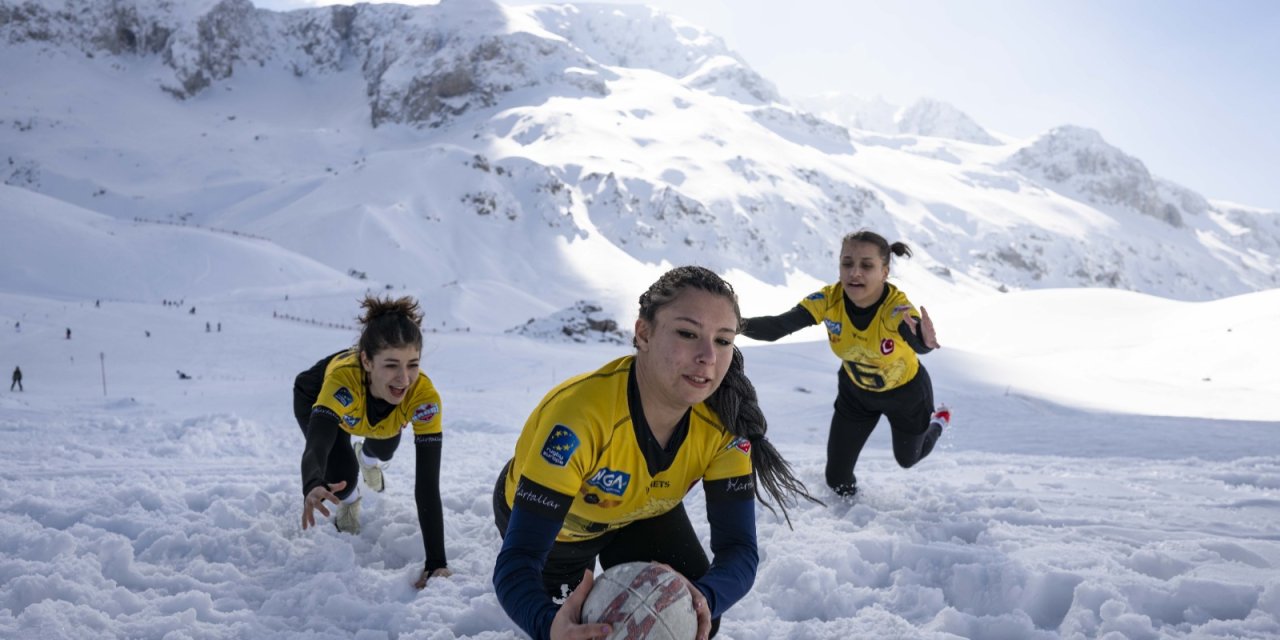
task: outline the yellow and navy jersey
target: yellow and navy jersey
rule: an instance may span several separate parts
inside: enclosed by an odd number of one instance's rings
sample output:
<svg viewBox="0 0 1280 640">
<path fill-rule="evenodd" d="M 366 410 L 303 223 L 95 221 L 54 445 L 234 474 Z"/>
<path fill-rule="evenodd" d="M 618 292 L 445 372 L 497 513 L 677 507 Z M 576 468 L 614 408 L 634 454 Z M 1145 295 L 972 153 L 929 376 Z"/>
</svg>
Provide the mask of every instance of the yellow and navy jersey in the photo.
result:
<svg viewBox="0 0 1280 640">
<path fill-rule="evenodd" d="M 638 394 L 632 397 L 634 355 L 612 361 L 597 371 L 571 378 L 551 391 L 530 416 L 521 434 L 505 480 L 505 497 L 508 507 L 513 506 L 522 478 L 541 487 L 573 498 L 556 540 L 568 542 L 590 539 L 635 521 L 656 516 L 675 508 L 694 484 L 703 479 L 711 500 L 713 490 L 753 498 L 754 490 L 749 442 L 726 431 L 716 414 L 704 404 L 695 405 L 687 415 L 687 431 L 683 421 L 667 448 L 678 447 L 671 457 L 656 465 L 652 453 L 646 458 L 644 437 L 652 438 L 642 416 L 633 422 L 633 407 L 638 407 Z M 521 502 L 551 506 L 539 496 L 525 496 Z"/>
<path fill-rule="evenodd" d="M 353 349 L 338 354 L 331 359 L 325 369 L 323 384 L 312 410 L 327 410 L 337 416 L 341 428 L 353 435 L 376 439 L 386 439 L 394 437 L 411 422 L 415 436 L 442 433 L 441 401 L 438 393 L 429 378 L 422 371 L 406 392 L 404 399 L 380 420 L 373 423 L 368 415 L 368 402 L 365 375 L 360 363 L 357 350 Z"/>
<path fill-rule="evenodd" d="M 882 392 L 904 385 L 915 377 L 919 368 L 919 361 L 916 352 L 902 337 L 900 327 L 905 315 L 919 317 L 919 313 L 900 289 L 889 283 L 872 320 L 867 328 L 861 330 L 854 326 L 848 311 L 841 283 L 836 282 L 806 297 L 799 305 L 810 313 L 815 323 L 823 324 L 827 332 L 829 345 L 833 353 L 842 360 L 844 369 L 856 386 L 867 391 Z"/>
</svg>

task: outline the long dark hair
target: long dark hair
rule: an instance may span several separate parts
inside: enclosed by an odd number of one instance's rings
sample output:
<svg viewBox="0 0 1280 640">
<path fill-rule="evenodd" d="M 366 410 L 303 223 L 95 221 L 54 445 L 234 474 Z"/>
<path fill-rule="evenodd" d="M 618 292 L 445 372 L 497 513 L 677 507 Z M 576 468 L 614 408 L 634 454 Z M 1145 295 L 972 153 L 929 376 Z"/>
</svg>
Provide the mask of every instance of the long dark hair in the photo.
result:
<svg viewBox="0 0 1280 640">
<path fill-rule="evenodd" d="M 787 508 L 799 496 L 818 504 L 824 504 L 810 495 L 802 481 L 796 477 L 790 465 L 766 437 L 767 422 L 760 407 L 754 386 L 745 374 L 744 359 L 740 350 L 734 346 L 732 361 L 722 382 L 705 402 L 716 414 L 729 432 L 750 442 L 756 498 L 776 516 L 774 505 L 761 493 L 761 486 L 782 511 L 785 521 L 791 526 Z M 684 289 L 693 288 L 721 296 L 731 301 L 740 331 L 742 319 L 737 298 L 732 286 L 710 270 L 697 266 L 682 266 L 667 271 L 640 296 L 639 316 L 650 323 L 654 323 L 657 310 L 675 300 Z"/>
<path fill-rule="evenodd" d="M 423 319 L 423 314 L 417 301 L 408 296 L 395 299 L 389 297 L 381 298 L 368 294 L 361 302 L 363 312 L 359 320 L 362 330 L 356 345 L 360 353 L 371 359 L 384 349 L 411 346 L 421 349 L 423 341 L 420 325 Z"/>
</svg>

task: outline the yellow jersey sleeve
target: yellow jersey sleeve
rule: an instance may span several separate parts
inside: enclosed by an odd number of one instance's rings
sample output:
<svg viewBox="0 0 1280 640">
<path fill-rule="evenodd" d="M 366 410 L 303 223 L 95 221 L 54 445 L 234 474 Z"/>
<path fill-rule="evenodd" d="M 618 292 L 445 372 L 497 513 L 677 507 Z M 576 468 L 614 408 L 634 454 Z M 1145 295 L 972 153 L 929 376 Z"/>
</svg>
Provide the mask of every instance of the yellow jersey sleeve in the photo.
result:
<svg viewBox="0 0 1280 640">
<path fill-rule="evenodd" d="M 340 418 L 340 426 L 348 430 L 359 427 L 365 414 L 365 402 L 363 386 L 363 375 L 354 353 L 349 351 L 332 359 L 326 368 L 323 384 L 314 406 L 326 408 Z"/>
<path fill-rule="evenodd" d="M 714 434 L 713 451 L 703 476 L 704 480 L 711 481 L 752 475 L 751 444 L 746 438 L 736 437 L 720 427 L 720 421 L 716 420 L 710 424 L 714 429 L 707 432 Z M 708 407 L 707 413 L 712 413 Z"/>
<path fill-rule="evenodd" d="M 410 395 L 401 403 L 408 415 L 408 420 L 412 425 L 414 435 L 429 435 L 442 433 L 442 406 L 440 396 L 429 377 L 420 372 L 419 377 Z"/>
</svg>

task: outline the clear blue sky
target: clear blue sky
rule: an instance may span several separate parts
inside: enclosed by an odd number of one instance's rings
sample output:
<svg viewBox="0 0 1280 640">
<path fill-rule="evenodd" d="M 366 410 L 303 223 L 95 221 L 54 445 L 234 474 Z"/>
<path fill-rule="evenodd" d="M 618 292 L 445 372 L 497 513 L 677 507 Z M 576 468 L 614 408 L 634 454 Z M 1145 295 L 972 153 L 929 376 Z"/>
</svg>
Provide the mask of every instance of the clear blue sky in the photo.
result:
<svg viewBox="0 0 1280 640">
<path fill-rule="evenodd" d="M 904 105 L 924 96 L 951 102 L 990 130 L 1027 138 L 1064 123 L 1097 129 L 1112 144 L 1141 159 L 1152 172 L 1214 198 L 1280 210 L 1280 0 L 649 0 L 645 2 L 602 1 L 612 4 L 647 4 L 680 16 L 715 33 L 788 97 L 836 90 Z M 279 8 L 334 3 L 324 0 L 259 0 L 258 7 Z M 501 0 L 508 5 L 543 4 L 526 0 Z"/>
</svg>

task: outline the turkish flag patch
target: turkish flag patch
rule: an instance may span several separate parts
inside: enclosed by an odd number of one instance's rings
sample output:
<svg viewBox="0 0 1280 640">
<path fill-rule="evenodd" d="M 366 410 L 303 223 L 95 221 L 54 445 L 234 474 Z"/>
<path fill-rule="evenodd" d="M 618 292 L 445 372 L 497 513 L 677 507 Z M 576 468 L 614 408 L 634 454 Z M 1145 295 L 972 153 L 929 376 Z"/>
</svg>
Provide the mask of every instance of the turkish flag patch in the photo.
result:
<svg viewBox="0 0 1280 640">
<path fill-rule="evenodd" d="M 888 355 L 894 352 L 895 344 L 894 340 L 886 338 L 881 341 L 880 348 L 882 355 Z"/>
</svg>

